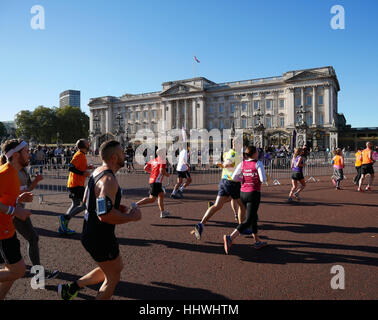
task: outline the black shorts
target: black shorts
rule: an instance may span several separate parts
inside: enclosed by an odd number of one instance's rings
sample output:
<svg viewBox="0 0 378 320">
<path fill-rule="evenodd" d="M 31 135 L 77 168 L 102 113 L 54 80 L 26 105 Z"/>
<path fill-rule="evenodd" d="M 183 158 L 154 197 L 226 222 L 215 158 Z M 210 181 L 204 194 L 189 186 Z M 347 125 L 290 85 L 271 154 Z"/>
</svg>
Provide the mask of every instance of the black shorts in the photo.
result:
<svg viewBox="0 0 378 320">
<path fill-rule="evenodd" d="M 74 199 L 79 199 L 81 202 L 83 199 L 85 191 L 85 187 L 81 186 L 77 186 L 79 187 L 68 188 L 69 192 L 69 198 Z"/>
<path fill-rule="evenodd" d="M 91 256 L 96 262 L 100 262 L 110 261 L 116 259 L 119 255 L 119 245 L 117 239 L 113 236 L 104 236 L 100 238 L 97 236 L 92 239 L 87 237 L 83 237 L 81 241 L 85 249 Z"/>
<path fill-rule="evenodd" d="M 368 174 L 374 174 L 374 170 L 372 162 L 371 164 L 363 164 L 361 168 L 361 174 L 365 175 Z"/>
<path fill-rule="evenodd" d="M 20 250 L 20 242 L 17 238 L 16 232 L 13 237 L 8 239 L 2 240 L 0 240 L 0 264 L 4 263 L 8 265 L 11 265 L 19 262 L 22 258 Z"/>
<path fill-rule="evenodd" d="M 293 179 L 291 180 L 295 180 L 299 181 L 304 179 L 303 173 L 301 172 L 294 172 L 291 177 Z"/>
<path fill-rule="evenodd" d="M 189 171 L 177 171 L 178 177 L 179 178 L 184 178 L 188 179 L 186 178 L 191 178 Z"/>
<path fill-rule="evenodd" d="M 162 183 L 154 183 L 150 184 L 150 195 L 155 196 L 153 197 L 158 197 L 159 194 L 164 192 L 162 188 Z"/>
<path fill-rule="evenodd" d="M 239 199 L 240 197 L 240 193 L 241 185 L 239 182 L 235 182 L 230 180 L 222 179 L 219 184 L 218 189 L 218 196 L 227 197 L 231 196 L 232 199 Z"/>
</svg>

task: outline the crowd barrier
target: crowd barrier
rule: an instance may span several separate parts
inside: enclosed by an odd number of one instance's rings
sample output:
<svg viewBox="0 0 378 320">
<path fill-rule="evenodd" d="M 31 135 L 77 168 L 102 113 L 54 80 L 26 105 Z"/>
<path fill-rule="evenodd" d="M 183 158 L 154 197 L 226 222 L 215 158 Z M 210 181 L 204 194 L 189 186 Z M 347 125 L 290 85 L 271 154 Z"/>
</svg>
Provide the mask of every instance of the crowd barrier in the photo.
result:
<svg viewBox="0 0 378 320">
<path fill-rule="evenodd" d="M 58 165 L 38 165 L 36 166 L 30 166 L 30 173 L 35 176 L 37 174 L 42 174 L 44 178 L 36 188 L 40 191 L 39 200 L 41 204 L 46 197 L 68 192 L 66 185 L 69 173 L 68 169 L 68 165 L 56 166 Z M 123 193 L 127 194 L 128 190 L 144 190 L 149 188 L 148 179 L 149 181 L 149 174 L 143 171 L 143 167 L 139 165 L 135 165 L 135 169 L 129 172 L 126 166 L 117 172 L 116 176 Z M 266 185 L 271 186 L 281 185 L 284 182 L 290 182 L 292 171 L 290 161 L 283 161 L 283 159 L 274 159 L 271 161 L 263 161 L 266 174 L 268 178 Z M 199 185 L 203 185 L 218 184 L 221 178 L 222 169 L 215 166 L 207 164 L 208 165 L 200 165 L 192 166 L 190 172 L 192 179 L 192 186 Z M 332 165 L 328 162 L 322 161 L 316 158 L 308 158 L 303 171 L 306 182 L 317 182 L 325 178 L 330 180 L 333 173 Z M 168 166 L 167 170 L 170 176 L 163 179 L 163 188 L 172 190 L 178 178 L 173 166 Z M 345 159 L 344 175 L 344 179 L 355 175 L 354 159 Z"/>
</svg>

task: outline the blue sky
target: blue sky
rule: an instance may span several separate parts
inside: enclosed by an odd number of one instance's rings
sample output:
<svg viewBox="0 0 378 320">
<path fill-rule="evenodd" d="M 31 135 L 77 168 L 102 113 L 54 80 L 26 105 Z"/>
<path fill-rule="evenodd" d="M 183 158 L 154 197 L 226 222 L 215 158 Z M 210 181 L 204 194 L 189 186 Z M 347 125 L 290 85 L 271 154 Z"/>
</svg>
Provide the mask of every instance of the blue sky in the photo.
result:
<svg viewBox="0 0 378 320">
<path fill-rule="evenodd" d="M 139 93 L 161 90 L 161 82 L 193 77 L 193 54 L 197 55 L 201 63 L 197 65 L 197 76 L 203 76 L 215 82 L 234 81 L 280 75 L 285 71 L 331 65 L 335 68 L 341 87 L 339 94 L 339 111 L 345 114 L 348 123 L 358 127 L 378 126 L 378 0 L 372 0 L 289 0 L 285 1 L 273 0 L 201 0 L 182 1 L 176 0 L 105 1 L 101 0 L 26 0 L 3 0 L 0 4 L 0 121 L 13 120 L 16 113 L 21 110 L 32 110 L 39 105 L 50 107 L 59 105 L 59 92 L 68 89 L 81 90 L 82 109 L 88 113 L 89 98 L 107 95 L 119 96 L 125 93 Z M 333 5 L 342 5 L 345 10 L 345 30 L 333 30 L 330 26 L 332 15 L 330 10 Z M 45 30 L 34 30 L 29 26 L 33 16 L 30 12 L 33 5 L 42 5 L 45 10 Z"/>
</svg>

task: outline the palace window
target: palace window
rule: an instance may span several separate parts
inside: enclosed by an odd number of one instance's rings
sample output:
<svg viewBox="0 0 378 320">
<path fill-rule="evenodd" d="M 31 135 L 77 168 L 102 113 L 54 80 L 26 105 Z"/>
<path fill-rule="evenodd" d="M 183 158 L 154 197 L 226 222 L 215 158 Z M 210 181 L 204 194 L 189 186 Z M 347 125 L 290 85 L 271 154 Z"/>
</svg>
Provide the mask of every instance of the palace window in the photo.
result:
<svg viewBox="0 0 378 320">
<path fill-rule="evenodd" d="M 136 112 L 135 117 L 136 120 L 139 120 L 140 118 L 140 112 Z"/>
<path fill-rule="evenodd" d="M 318 124 L 320 125 L 324 125 L 324 118 L 322 113 L 319 113 L 318 116 Z"/>
<path fill-rule="evenodd" d="M 153 110 L 152 113 L 152 118 L 155 119 L 156 119 L 156 110 Z"/>
<path fill-rule="evenodd" d="M 312 104 L 312 96 L 307 96 L 306 99 L 306 104 L 307 106 L 311 106 Z"/>
<path fill-rule="evenodd" d="M 242 103 L 242 111 L 245 111 L 243 112 L 247 111 L 247 103 Z"/>
<path fill-rule="evenodd" d="M 319 105 L 323 105 L 323 97 L 324 96 L 320 95 L 318 97 L 318 103 Z"/>
<path fill-rule="evenodd" d="M 213 121 L 211 120 L 209 120 L 209 129 L 213 129 Z"/>
<path fill-rule="evenodd" d="M 296 97 L 295 104 L 295 106 L 300 106 L 301 104 L 301 97 Z"/>
<path fill-rule="evenodd" d="M 247 120 L 244 118 L 242 118 L 241 121 L 241 125 L 242 129 L 245 129 L 247 126 Z"/>
<path fill-rule="evenodd" d="M 280 127 L 283 128 L 284 128 L 285 124 L 285 119 L 282 115 L 279 119 Z"/>
<path fill-rule="evenodd" d="M 224 127 L 224 121 L 225 120 L 221 119 L 219 121 L 219 129 L 223 129 Z"/>
<path fill-rule="evenodd" d="M 266 128 L 271 128 L 272 126 L 272 122 L 270 117 L 267 117 L 266 120 Z"/>
<path fill-rule="evenodd" d="M 219 112 L 222 113 L 224 112 L 224 104 L 220 104 L 219 107 Z"/>
<path fill-rule="evenodd" d="M 211 104 L 209 107 L 209 113 L 213 113 L 213 107 Z"/>
<path fill-rule="evenodd" d="M 284 99 L 280 99 L 280 109 L 284 109 L 284 104 L 285 100 Z"/>
<path fill-rule="evenodd" d="M 267 110 L 271 110 L 272 106 L 272 100 L 266 100 L 266 108 Z"/>
<path fill-rule="evenodd" d="M 309 113 L 308 115 L 307 113 L 306 121 L 308 125 L 311 125 L 313 121 L 313 118 L 311 113 Z"/>
<path fill-rule="evenodd" d="M 257 100 L 258 101 L 254 101 L 254 108 L 256 111 L 259 107 L 259 101 Z"/>
<path fill-rule="evenodd" d="M 234 113 L 235 111 L 235 104 L 231 104 L 231 113 Z"/>
<path fill-rule="evenodd" d="M 148 118 L 148 114 L 147 111 L 144 111 L 143 114 L 144 119 L 147 119 Z"/>
</svg>

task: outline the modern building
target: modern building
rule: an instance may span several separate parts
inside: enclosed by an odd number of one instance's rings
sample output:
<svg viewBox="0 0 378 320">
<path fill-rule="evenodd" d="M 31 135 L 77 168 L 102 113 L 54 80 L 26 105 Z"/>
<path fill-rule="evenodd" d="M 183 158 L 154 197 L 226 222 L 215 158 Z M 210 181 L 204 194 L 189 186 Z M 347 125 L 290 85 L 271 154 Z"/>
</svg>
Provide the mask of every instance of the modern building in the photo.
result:
<svg viewBox="0 0 378 320">
<path fill-rule="evenodd" d="M 80 91 L 76 90 L 67 90 L 60 93 L 60 104 L 59 102 L 60 107 L 69 106 L 79 107 L 80 109 Z"/>
<path fill-rule="evenodd" d="M 161 91 L 138 94 L 125 94 L 119 97 L 109 96 L 93 98 L 89 100 L 90 116 L 90 130 L 95 139 L 96 146 L 109 135 L 115 135 L 116 131 L 126 132 L 131 140 L 139 129 L 148 128 L 155 132 L 161 132 L 184 126 L 186 130 L 195 129 L 227 129 L 231 128 L 242 129 L 253 138 L 255 128 L 263 126 L 263 145 L 290 146 L 295 134 L 297 145 L 307 144 L 320 149 L 333 148 L 338 145 L 338 93 L 340 88 L 334 67 L 328 66 L 317 68 L 289 71 L 280 76 L 223 83 L 216 83 L 202 77 L 174 81 L 164 82 Z"/>
</svg>

